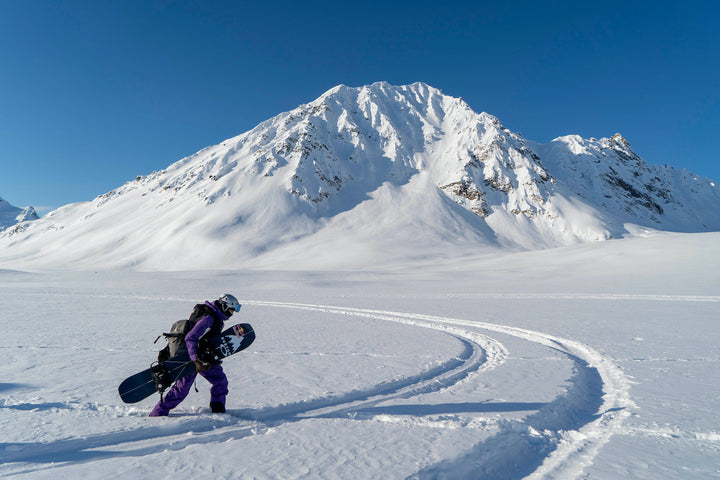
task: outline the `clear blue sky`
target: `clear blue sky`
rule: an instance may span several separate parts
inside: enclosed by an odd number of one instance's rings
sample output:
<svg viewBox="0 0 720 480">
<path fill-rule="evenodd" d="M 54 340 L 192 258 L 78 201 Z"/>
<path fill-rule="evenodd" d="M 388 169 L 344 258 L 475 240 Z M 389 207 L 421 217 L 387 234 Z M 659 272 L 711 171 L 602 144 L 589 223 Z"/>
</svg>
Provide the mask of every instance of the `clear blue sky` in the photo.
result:
<svg viewBox="0 0 720 480">
<path fill-rule="evenodd" d="M 159 170 L 200 149 L 249 130 L 262 121 L 314 99 L 336 84 L 359 86 L 382 80 L 398 85 L 422 81 L 465 100 L 478 112 L 487 111 L 499 118 L 510 129 L 540 143 L 568 133 L 597 138 L 621 132 L 647 162 L 685 168 L 720 181 L 720 39 L 720 1 L 513 1 L 426 2 L 422 1 L 349 2 L 84 0 L 80 1 L 0 0 L 0 196 L 17 206 L 57 207 L 72 202 L 90 200 L 138 176 Z"/>
</svg>

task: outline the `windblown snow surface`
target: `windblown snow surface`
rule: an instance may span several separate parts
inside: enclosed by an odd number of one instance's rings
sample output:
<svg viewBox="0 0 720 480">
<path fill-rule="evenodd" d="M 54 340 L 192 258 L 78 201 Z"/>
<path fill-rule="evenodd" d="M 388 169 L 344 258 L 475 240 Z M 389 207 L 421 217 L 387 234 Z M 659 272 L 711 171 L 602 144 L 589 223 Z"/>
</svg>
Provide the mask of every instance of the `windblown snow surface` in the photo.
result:
<svg viewBox="0 0 720 480">
<path fill-rule="evenodd" d="M 187 273 L 0 271 L 2 378 L 0 382 L 0 475 L 16 478 L 112 478 L 403 479 L 518 479 L 522 478 L 643 479 L 704 479 L 720 477 L 720 332 L 717 325 L 720 302 L 720 233 L 653 233 L 632 238 L 520 253 L 504 252 L 386 269 L 306 271 L 250 270 Z M 133 405 L 122 404 L 116 386 L 126 377 L 149 366 L 160 347 L 152 341 L 175 320 L 186 317 L 195 303 L 228 292 L 236 294 L 245 306 L 233 320 L 252 323 L 258 336 L 251 348 L 224 361 L 231 387 L 227 415 L 210 414 L 208 384 L 201 378 L 188 398 L 166 418 L 148 418 L 157 396 Z"/>
</svg>

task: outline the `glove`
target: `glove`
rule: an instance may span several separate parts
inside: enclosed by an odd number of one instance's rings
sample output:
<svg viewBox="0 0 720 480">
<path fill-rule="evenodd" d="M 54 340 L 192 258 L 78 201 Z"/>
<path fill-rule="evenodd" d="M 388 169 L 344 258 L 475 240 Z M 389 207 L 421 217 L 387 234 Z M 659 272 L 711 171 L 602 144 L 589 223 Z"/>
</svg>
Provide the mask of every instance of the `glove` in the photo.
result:
<svg viewBox="0 0 720 480">
<path fill-rule="evenodd" d="M 209 365 L 203 363 L 198 360 L 195 360 L 194 363 L 196 367 L 196 371 L 201 373 L 204 372 L 208 371 L 209 367 Z"/>
</svg>

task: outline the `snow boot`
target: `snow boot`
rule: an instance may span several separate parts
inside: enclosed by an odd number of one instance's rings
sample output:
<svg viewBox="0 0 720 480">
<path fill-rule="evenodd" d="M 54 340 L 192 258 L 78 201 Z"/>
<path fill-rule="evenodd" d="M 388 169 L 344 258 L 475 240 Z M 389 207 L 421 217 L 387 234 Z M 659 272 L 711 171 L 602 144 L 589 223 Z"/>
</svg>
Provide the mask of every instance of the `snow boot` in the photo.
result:
<svg viewBox="0 0 720 480">
<path fill-rule="evenodd" d="M 212 414 L 213 413 L 225 413 L 225 406 L 223 403 L 214 401 L 216 402 L 210 402 L 210 406 Z"/>
</svg>

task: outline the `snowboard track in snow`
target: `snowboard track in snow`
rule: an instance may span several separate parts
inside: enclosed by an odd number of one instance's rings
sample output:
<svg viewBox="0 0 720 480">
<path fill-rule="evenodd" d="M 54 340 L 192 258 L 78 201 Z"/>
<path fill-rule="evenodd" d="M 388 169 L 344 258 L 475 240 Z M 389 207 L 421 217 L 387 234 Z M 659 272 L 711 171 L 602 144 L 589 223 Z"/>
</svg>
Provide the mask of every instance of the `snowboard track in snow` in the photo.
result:
<svg viewBox="0 0 720 480">
<path fill-rule="evenodd" d="M 509 479 L 524 478 L 577 477 L 614 433 L 619 432 L 623 421 L 630 416 L 635 406 L 629 395 L 631 382 L 614 362 L 585 344 L 536 331 L 480 321 L 473 321 L 428 315 L 358 308 L 278 302 L 246 301 L 245 303 L 259 306 L 311 310 L 344 315 L 362 316 L 441 330 L 479 345 L 485 352 L 482 367 L 474 366 L 441 386 L 446 388 L 476 372 L 491 370 L 503 362 L 508 351 L 496 339 L 474 332 L 479 329 L 514 336 L 560 352 L 573 362 L 575 372 L 566 393 L 519 422 L 511 421 L 504 422 L 499 433 L 477 445 L 460 458 L 427 467 L 410 478 L 466 478 Z M 359 409 L 394 398 L 406 398 L 431 391 L 422 381 L 396 393 L 376 392 L 382 397 L 365 403 L 338 406 L 335 413 L 348 414 Z"/>
<path fill-rule="evenodd" d="M 186 416 L 177 424 L 101 434 L 81 439 L 63 439 L 45 444 L 6 444 L 0 465 L 6 465 L 0 476 L 13 475 L 78 463 L 85 463 L 116 457 L 134 457 L 180 449 L 199 443 L 223 442 L 271 432 L 276 426 L 309 419 L 338 418 L 360 421 L 374 416 L 368 414 L 375 406 L 392 399 L 404 399 L 449 388 L 480 373 L 490 371 L 504 362 L 508 352 L 501 342 L 477 331 L 493 332 L 516 337 L 560 352 L 573 362 L 574 373 L 564 394 L 547 404 L 525 405 L 527 410 L 538 410 L 522 420 L 500 420 L 496 434 L 476 445 L 460 457 L 425 467 L 409 478 L 488 478 L 499 479 L 577 477 L 630 414 L 634 406 L 629 396 L 630 381 L 612 361 L 584 344 L 535 331 L 491 323 L 420 314 L 324 305 L 245 300 L 245 304 L 271 308 L 283 308 L 371 318 L 442 331 L 461 342 L 464 351 L 429 371 L 346 393 L 253 410 L 235 411 L 223 419 Z"/>
</svg>

